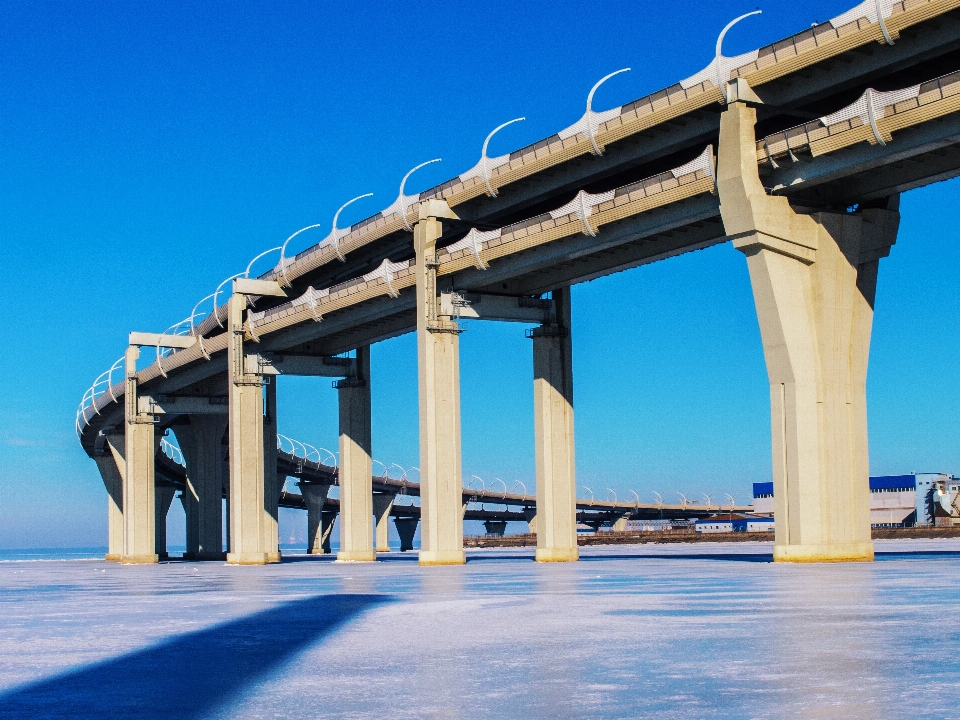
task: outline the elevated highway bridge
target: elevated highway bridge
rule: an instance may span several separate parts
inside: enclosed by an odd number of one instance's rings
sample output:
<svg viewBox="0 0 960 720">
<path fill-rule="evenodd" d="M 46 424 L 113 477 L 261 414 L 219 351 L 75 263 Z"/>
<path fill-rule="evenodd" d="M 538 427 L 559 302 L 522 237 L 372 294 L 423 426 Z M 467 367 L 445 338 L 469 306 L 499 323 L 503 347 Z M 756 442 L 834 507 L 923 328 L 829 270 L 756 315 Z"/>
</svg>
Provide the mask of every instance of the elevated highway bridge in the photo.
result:
<svg viewBox="0 0 960 720">
<path fill-rule="evenodd" d="M 341 560 L 374 560 L 369 388 L 369 345 L 414 330 L 418 338 L 421 469 L 422 564 L 463 563 L 459 393 L 459 320 L 515 321 L 533 326 L 538 561 L 576 560 L 576 488 L 574 472 L 570 285 L 727 241 L 746 255 L 769 372 L 777 522 L 775 560 L 871 560 L 865 379 L 878 266 L 897 238 L 900 193 L 957 175 L 960 163 L 960 0 L 867 0 L 839 16 L 768 46 L 731 58 L 722 54 L 723 30 L 713 59 L 701 73 L 620 107 L 599 111 L 591 103 L 596 87 L 624 71 L 609 74 L 588 93 L 583 117 L 554 135 L 501 157 L 487 157 L 485 141 L 477 166 L 416 196 L 405 194 L 407 174 L 392 205 L 347 229 L 338 227 L 338 212 L 325 239 L 294 255 L 292 248 L 325 226 L 310 224 L 262 255 L 277 264 L 256 278 L 251 264 L 193 307 L 187 318 L 159 334 L 132 333 L 125 355 L 85 393 L 76 420 L 81 444 L 98 463 L 110 495 L 110 555 L 128 562 L 155 561 L 154 499 L 156 428 L 173 427 L 184 453 L 197 507 L 187 524 L 217 545 L 221 480 L 230 487 L 230 563 L 260 563 L 276 559 L 275 380 L 285 374 L 335 377 L 340 399 L 340 465 Z M 154 347 L 157 359 L 145 368 L 136 365 L 142 347 Z M 228 467 L 221 467 L 219 438 L 228 427 Z"/>
</svg>

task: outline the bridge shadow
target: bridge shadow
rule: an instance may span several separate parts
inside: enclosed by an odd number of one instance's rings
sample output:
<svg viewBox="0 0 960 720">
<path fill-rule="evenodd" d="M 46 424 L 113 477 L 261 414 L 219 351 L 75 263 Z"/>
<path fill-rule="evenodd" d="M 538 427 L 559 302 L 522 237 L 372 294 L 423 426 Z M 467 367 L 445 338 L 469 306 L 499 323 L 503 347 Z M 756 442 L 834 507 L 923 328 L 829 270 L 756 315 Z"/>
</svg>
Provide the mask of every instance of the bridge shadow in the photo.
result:
<svg viewBox="0 0 960 720">
<path fill-rule="evenodd" d="M 875 551 L 875 559 L 880 560 L 907 559 L 938 558 L 960 558 L 960 551 L 948 550 L 933 550 L 911 551 Z"/>
<path fill-rule="evenodd" d="M 624 553 L 622 554 L 581 554 L 580 561 L 585 562 L 619 560 L 661 560 L 665 561 L 678 560 L 701 560 L 762 563 L 773 563 L 772 553 L 677 553 L 666 554 L 646 553 Z"/>
<path fill-rule="evenodd" d="M 204 717 L 302 651 L 371 608 L 392 600 L 385 595 L 321 595 L 291 602 L 206 629 L 165 640 L 156 645 L 0 693 L 0 718 L 62 718 L 135 717 L 142 720 Z"/>
</svg>

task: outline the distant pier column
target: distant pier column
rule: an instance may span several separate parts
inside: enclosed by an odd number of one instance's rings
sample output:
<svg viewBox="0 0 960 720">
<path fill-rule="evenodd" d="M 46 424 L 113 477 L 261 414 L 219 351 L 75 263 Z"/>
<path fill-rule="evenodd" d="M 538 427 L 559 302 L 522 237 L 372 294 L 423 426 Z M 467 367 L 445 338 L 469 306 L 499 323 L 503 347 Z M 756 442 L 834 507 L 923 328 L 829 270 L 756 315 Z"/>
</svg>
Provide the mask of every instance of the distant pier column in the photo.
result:
<svg viewBox="0 0 960 720">
<path fill-rule="evenodd" d="M 774 560 L 795 562 L 868 561 L 875 557 L 871 537 L 865 382 L 879 258 L 888 254 L 899 227 L 898 197 L 889 198 L 883 207 L 861 208 L 857 213 L 796 212 L 785 197 L 768 196 L 759 179 L 756 156 L 755 109 L 747 104 L 760 102 L 743 80 L 730 84 L 731 103 L 721 117 L 717 178 L 723 224 L 735 247 L 746 255 L 760 326 L 770 385 L 775 515 L 776 519 Z"/>
<path fill-rule="evenodd" d="M 334 510 L 324 510 L 321 515 L 321 525 L 320 530 L 322 554 L 332 554 L 331 541 L 332 531 L 338 515 L 338 511 Z"/>
<path fill-rule="evenodd" d="M 329 537 L 326 538 L 326 551 L 324 547 L 324 535 L 322 523 L 325 504 L 330 486 L 325 484 L 316 484 L 303 481 L 298 483 L 305 502 L 307 511 L 307 554 L 320 554 L 329 551 Z M 327 529 L 327 536 L 329 536 L 329 529 Z"/>
<path fill-rule="evenodd" d="M 389 541 L 389 523 L 390 513 L 397 495 L 390 493 L 378 493 L 373 496 L 373 513 L 375 520 L 375 534 L 376 538 L 375 549 L 376 553 L 386 553 L 390 552 Z"/>
<path fill-rule="evenodd" d="M 137 383 L 136 362 L 139 356 L 139 347 L 129 346 L 125 354 L 126 385 L 125 402 L 125 464 L 123 498 L 124 549 L 120 561 L 126 564 L 157 563 L 158 559 L 155 542 L 155 456 L 158 439 L 155 432 L 155 417 L 140 406 Z"/>
<path fill-rule="evenodd" d="M 576 488 L 574 442 L 574 426 L 570 289 L 555 289 L 552 294 L 555 306 L 556 322 L 533 329 L 535 439 L 537 495 L 535 530 L 537 537 L 536 561 L 541 562 L 578 561 L 576 522 Z"/>
<path fill-rule="evenodd" d="M 394 521 L 400 540 L 400 552 L 412 551 L 414 547 L 413 543 L 419 521 L 418 517 L 396 517 Z"/>
<path fill-rule="evenodd" d="M 436 277 L 436 241 L 442 236 L 442 226 L 437 217 L 455 217 L 443 201 L 430 201 L 426 207 L 421 206 L 421 218 L 414 228 L 414 242 L 416 254 L 416 272 L 420 447 L 420 462 L 422 523 L 420 565 L 463 564 L 466 560 L 463 545 L 461 444 L 459 367 L 459 327 L 455 321 L 439 316 Z"/>
<path fill-rule="evenodd" d="M 159 559 L 164 559 L 168 558 L 166 525 L 167 515 L 175 494 L 176 488 L 171 485 L 158 485 L 155 486 L 155 547 Z"/>
<path fill-rule="evenodd" d="M 530 535 L 531 534 L 537 534 L 537 513 L 536 508 L 524 507 L 523 512 L 525 521 L 527 522 Z"/>
<path fill-rule="evenodd" d="M 356 375 L 334 382 L 338 390 L 340 435 L 339 441 L 340 459 L 339 471 L 340 493 L 340 547 L 337 557 L 337 561 L 354 562 L 375 561 L 371 518 L 373 514 L 372 485 L 371 434 L 370 354 L 368 345 L 356 349 Z"/>
<path fill-rule="evenodd" d="M 186 551 L 183 558 L 201 560 L 223 560 L 225 556 L 223 549 L 223 490 L 228 470 L 224 457 L 226 449 L 222 442 L 227 429 L 227 414 L 191 414 L 189 425 L 179 425 L 174 428 L 178 443 L 186 461 L 187 482 L 181 497 L 186 517 Z"/>
<path fill-rule="evenodd" d="M 123 510 L 123 487 L 126 462 L 124 457 L 125 435 L 120 433 L 110 433 L 98 438 L 97 453 L 94 457 L 108 494 L 108 548 L 105 560 L 118 562 L 122 558 L 124 543 Z"/>
<path fill-rule="evenodd" d="M 230 541 L 227 562 L 231 564 L 263 564 L 269 561 L 265 543 L 264 450 L 263 375 L 248 371 L 247 360 L 244 350 L 244 335 L 243 318 L 247 300 L 245 295 L 234 292 L 228 302 L 228 327 L 229 427 L 229 458 L 230 476 L 229 485 Z"/>
<path fill-rule="evenodd" d="M 265 411 L 263 423 L 264 453 L 264 549 L 267 555 L 268 562 L 280 562 L 281 558 L 279 543 L 278 503 L 282 484 L 277 465 L 277 398 L 276 377 L 269 379 L 264 389 Z"/>
</svg>

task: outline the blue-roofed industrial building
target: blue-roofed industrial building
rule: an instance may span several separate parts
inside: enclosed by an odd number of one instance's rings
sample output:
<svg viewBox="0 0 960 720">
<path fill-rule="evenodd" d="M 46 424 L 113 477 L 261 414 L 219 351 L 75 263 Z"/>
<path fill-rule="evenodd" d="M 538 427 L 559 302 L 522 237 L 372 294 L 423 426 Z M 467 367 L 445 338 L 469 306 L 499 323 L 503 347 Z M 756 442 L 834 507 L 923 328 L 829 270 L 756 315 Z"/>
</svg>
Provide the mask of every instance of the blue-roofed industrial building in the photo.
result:
<svg viewBox="0 0 960 720">
<path fill-rule="evenodd" d="M 870 477 L 871 507 L 871 523 L 873 527 L 903 527 L 957 524 L 951 516 L 959 514 L 954 504 L 960 488 L 960 480 L 948 474 L 936 473 L 919 473 L 903 475 Z M 759 514 L 774 515 L 774 490 L 772 482 L 753 483 L 754 511 Z"/>
</svg>

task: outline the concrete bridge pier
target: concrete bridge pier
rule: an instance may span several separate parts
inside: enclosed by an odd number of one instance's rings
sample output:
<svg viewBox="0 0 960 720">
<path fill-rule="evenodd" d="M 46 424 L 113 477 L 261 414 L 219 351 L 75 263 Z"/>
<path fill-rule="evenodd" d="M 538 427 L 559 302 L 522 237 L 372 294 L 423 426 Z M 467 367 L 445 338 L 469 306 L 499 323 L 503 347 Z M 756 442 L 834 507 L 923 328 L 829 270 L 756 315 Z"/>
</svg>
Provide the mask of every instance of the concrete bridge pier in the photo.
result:
<svg viewBox="0 0 960 720">
<path fill-rule="evenodd" d="M 400 540 L 400 552 L 412 551 L 414 548 L 413 542 L 419 521 L 418 517 L 395 517 L 394 521 Z"/>
<path fill-rule="evenodd" d="M 324 510 L 321 514 L 321 529 L 320 527 L 321 543 L 322 554 L 332 554 L 331 541 L 332 531 L 338 515 L 338 511 L 334 510 Z"/>
<path fill-rule="evenodd" d="M 524 517 L 528 525 L 529 531 L 532 535 L 537 533 L 537 513 L 536 508 L 524 507 L 523 511 Z"/>
<path fill-rule="evenodd" d="M 268 562 L 280 562 L 281 558 L 279 547 L 279 513 L 278 504 L 283 480 L 277 471 L 277 418 L 276 379 L 267 383 L 264 388 L 264 397 L 265 411 L 263 421 L 263 433 L 264 491 L 263 546 L 266 553 Z"/>
<path fill-rule="evenodd" d="M 155 456 L 159 441 L 155 428 L 155 417 L 138 396 L 136 365 L 140 352 L 138 347 L 130 345 L 125 354 L 126 389 L 125 398 L 125 464 L 123 496 L 123 512 L 124 544 L 120 562 L 127 564 L 155 563 L 159 560 L 156 552 L 155 521 Z"/>
<path fill-rule="evenodd" d="M 378 493 L 373 496 L 373 512 L 375 520 L 375 534 L 376 538 L 375 549 L 376 553 L 390 553 L 389 540 L 389 524 L 390 513 L 397 495 L 390 493 Z"/>
<path fill-rule="evenodd" d="M 786 198 L 766 195 L 758 174 L 755 130 L 756 111 L 751 105 L 760 102 L 743 80 L 728 84 L 729 106 L 721 118 L 717 179 L 724 226 L 735 247 L 746 255 L 760 326 L 770 385 L 776 531 L 774 561 L 808 562 L 872 560 L 865 382 L 879 257 L 887 255 L 896 238 L 899 221 L 898 198 L 891 198 L 881 207 L 862 208 L 857 212 L 814 212 L 792 207 Z"/>
<path fill-rule="evenodd" d="M 186 551 L 183 558 L 194 560 L 223 560 L 225 556 L 223 549 L 223 488 L 229 468 L 224 461 L 225 449 L 222 442 L 227 429 L 227 414 L 191 414 L 189 418 L 189 425 L 178 425 L 175 429 L 178 443 L 186 461 L 187 483 L 181 497 L 186 517 Z"/>
<path fill-rule="evenodd" d="M 337 555 L 337 562 L 366 562 L 375 560 L 371 519 L 374 512 L 372 482 L 371 435 L 370 354 L 369 345 L 356 349 L 355 371 L 351 376 L 333 383 L 338 390 L 340 435 L 339 441 L 340 459 L 339 473 L 340 493 L 340 549 Z"/>
<path fill-rule="evenodd" d="M 457 322 L 438 313 L 438 291 L 436 281 L 436 241 L 442 236 L 442 225 L 439 218 L 456 218 L 445 202 L 433 200 L 420 206 L 420 218 L 414 228 L 414 241 L 417 263 L 416 272 L 421 498 L 422 539 L 419 560 L 420 565 L 464 564 L 466 559 L 463 547 L 461 443 L 459 368 L 459 328 Z"/>
<path fill-rule="evenodd" d="M 323 528 L 323 508 L 326 501 L 330 486 L 325 484 L 319 484 L 300 481 L 298 485 L 305 502 L 307 511 L 307 554 L 317 554 L 329 552 L 329 528 Z"/>
<path fill-rule="evenodd" d="M 104 560 L 119 562 L 123 553 L 124 539 L 123 514 L 123 489 L 125 469 L 124 449 L 125 445 L 125 434 L 111 432 L 97 437 L 95 459 L 108 495 L 108 549 Z"/>
<path fill-rule="evenodd" d="M 155 547 L 159 559 L 167 559 L 169 556 L 166 548 L 167 544 L 166 522 L 168 512 L 173 500 L 176 490 L 175 486 L 157 484 L 155 487 Z"/>
<path fill-rule="evenodd" d="M 228 302 L 228 325 L 229 439 L 230 475 L 229 486 L 230 540 L 227 560 L 229 564 L 263 564 L 269 562 L 265 539 L 267 535 L 266 522 L 263 397 L 264 378 L 253 366 L 257 356 L 247 356 L 244 351 L 244 334 L 243 319 L 247 301 L 245 296 L 235 291 Z"/>
<path fill-rule="evenodd" d="M 578 561 L 576 522 L 576 503 L 571 325 L 570 321 L 571 305 L 569 288 L 560 288 L 552 292 L 556 321 L 533 329 L 535 439 L 537 495 L 536 522 L 537 546 L 535 559 L 539 562 Z"/>
</svg>

